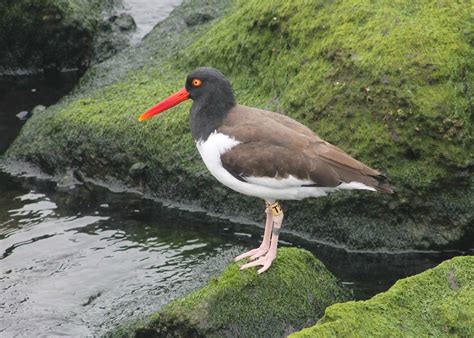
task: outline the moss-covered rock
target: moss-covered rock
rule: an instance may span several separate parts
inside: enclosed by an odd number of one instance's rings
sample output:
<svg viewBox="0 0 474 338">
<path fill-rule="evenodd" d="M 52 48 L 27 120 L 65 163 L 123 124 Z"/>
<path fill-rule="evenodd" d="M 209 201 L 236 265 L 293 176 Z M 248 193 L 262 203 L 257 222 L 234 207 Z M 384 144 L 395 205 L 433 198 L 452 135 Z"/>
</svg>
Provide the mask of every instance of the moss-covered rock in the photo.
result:
<svg viewBox="0 0 474 338">
<path fill-rule="evenodd" d="M 188 102 L 144 124 L 135 119 L 146 108 L 182 86 L 187 73 L 198 65 L 214 66 L 222 70 L 232 80 L 239 103 L 279 111 L 305 123 L 319 134 L 369 165 L 387 171 L 397 191 L 396 196 L 385 196 L 369 192 L 341 192 L 325 198 L 283 203 L 286 213 L 285 226 L 323 240 L 344 244 L 352 248 L 394 248 L 403 249 L 452 248 L 466 246 L 474 240 L 474 206 L 472 176 L 473 152 L 472 123 L 474 75 L 473 21 L 467 8 L 468 1 L 453 2 L 420 0 L 404 3 L 381 1 L 238 1 L 226 12 L 228 1 L 189 0 L 177 9 L 148 36 L 141 45 L 90 69 L 74 95 L 28 121 L 20 136 L 8 152 L 8 157 L 32 161 L 51 173 L 63 171 L 68 167 L 78 168 L 88 176 L 100 178 L 113 176 L 134 184 L 127 175 L 133 163 L 142 162 L 148 165 L 140 181 L 149 193 L 186 203 L 197 203 L 211 212 L 262 220 L 263 205 L 219 185 L 203 166 L 189 133 L 188 122 Z M 198 11 L 210 20 L 201 25 L 186 19 Z"/>
<path fill-rule="evenodd" d="M 32 69 L 61 70 L 65 68 L 84 68 L 88 66 L 93 58 L 99 55 L 111 55 L 110 50 L 103 51 L 105 44 L 110 48 L 114 47 L 116 52 L 119 44 L 123 47 L 126 43 L 117 37 L 110 39 L 111 35 L 104 31 L 107 22 L 102 19 L 103 10 L 111 11 L 120 0 L 23 0 L 5 0 L 0 3 L 0 53 L 0 71 L 19 69 Z"/>
<path fill-rule="evenodd" d="M 219 276 L 211 280 L 205 287 L 171 303 L 145 321 L 116 330 L 109 336 L 151 336 L 186 337 L 195 336 L 218 337 L 230 336 L 235 337 L 282 337 L 305 326 L 321 317 L 326 307 L 337 302 L 346 301 L 349 297 L 347 291 L 343 289 L 334 276 L 310 253 L 305 250 L 290 248 L 281 248 L 278 253 L 278 257 L 268 272 L 258 275 L 255 268 L 239 271 L 240 264 L 233 263 Z"/>
<path fill-rule="evenodd" d="M 420 274 L 400 280 L 388 291 L 377 295 L 368 301 L 352 301 L 333 305 L 326 309 L 324 317 L 319 320 L 316 325 L 291 335 L 292 338 L 305 337 L 440 337 L 448 336 L 453 337 L 474 337 L 474 256 L 467 256 L 454 258 Z"/>
</svg>

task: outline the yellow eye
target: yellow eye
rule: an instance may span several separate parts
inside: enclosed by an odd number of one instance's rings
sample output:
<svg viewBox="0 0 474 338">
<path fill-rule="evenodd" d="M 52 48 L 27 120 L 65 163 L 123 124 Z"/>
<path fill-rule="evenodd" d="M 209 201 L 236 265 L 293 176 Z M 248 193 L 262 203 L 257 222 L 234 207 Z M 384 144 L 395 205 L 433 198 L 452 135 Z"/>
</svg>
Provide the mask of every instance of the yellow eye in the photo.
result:
<svg viewBox="0 0 474 338">
<path fill-rule="evenodd" d="M 202 83 L 202 81 L 198 79 L 193 79 L 192 81 L 192 85 L 195 87 L 199 87 Z"/>
</svg>

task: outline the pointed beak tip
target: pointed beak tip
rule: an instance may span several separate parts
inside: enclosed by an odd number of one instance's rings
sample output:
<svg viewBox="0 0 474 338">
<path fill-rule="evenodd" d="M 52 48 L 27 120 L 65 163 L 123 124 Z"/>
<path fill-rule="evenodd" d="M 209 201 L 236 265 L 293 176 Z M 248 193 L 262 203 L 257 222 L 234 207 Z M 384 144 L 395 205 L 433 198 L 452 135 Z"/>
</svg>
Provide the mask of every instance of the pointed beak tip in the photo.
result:
<svg viewBox="0 0 474 338">
<path fill-rule="evenodd" d="M 156 105 L 146 111 L 146 112 L 139 116 L 138 121 L 142 122 L 143 121 L 151 117 L 171 108 L 184 101 L 189 99 L 189 93 L 185 87 L 180 90 L 162 101 Z"/>
</svg>

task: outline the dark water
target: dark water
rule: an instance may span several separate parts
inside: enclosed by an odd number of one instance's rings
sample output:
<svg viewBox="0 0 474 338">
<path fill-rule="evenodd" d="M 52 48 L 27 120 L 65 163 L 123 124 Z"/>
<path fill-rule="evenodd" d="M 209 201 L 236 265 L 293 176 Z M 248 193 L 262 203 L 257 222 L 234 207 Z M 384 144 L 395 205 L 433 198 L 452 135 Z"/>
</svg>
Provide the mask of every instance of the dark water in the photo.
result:
<svg viewBox="0 0 474 338">
<path fill-rule="evenodd" d="M 78 75 L 74 72 L 64 72 L 52 77 L 46 77 L 42 74 L 18 76 L 12 76 L 0 75 L 0 155 L 4 152 L 17 135 L 20 128 L 24 124 L 25 120 L 20 120 L 16 115 L 23 111 L 31 113 L 32 109 L 37 105 L 41 105 L 48 106 L 58 101 L 64 95 L 72 90 L 78 80 Z"/>
</svg>

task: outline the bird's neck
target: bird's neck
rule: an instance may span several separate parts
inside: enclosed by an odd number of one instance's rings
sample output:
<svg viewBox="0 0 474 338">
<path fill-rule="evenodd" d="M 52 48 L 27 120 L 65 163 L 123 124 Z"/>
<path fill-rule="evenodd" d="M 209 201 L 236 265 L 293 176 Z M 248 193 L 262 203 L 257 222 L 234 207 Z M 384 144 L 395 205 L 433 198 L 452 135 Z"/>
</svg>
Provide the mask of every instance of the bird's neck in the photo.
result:
<svg viewBox="0 0 474 338">
<path fill-rule="evenodd" d="M 216 95 L 204 99 L 198 100 L 194 100 L 193 103 L 190 114 L 190 127 L 192 135 L 195 141 L 206 141 L 210 134 L 212 133 L 222 125 L 225 118 L 229 112 L 236 104 L 233 97 L 225 99 Z"/>
</svg>

